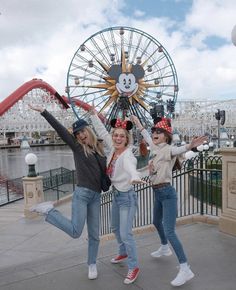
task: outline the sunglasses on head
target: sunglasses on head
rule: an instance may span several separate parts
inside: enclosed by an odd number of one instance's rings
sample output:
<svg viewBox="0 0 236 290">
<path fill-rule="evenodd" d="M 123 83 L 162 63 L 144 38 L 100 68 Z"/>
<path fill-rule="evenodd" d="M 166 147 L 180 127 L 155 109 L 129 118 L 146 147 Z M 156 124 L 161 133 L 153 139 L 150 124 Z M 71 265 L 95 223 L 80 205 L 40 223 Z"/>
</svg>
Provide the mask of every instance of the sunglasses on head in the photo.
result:
<svg viewBox="0 0 236 290">
<path fill-rule="evenodd" d="M 157 128 L 153 127 L 152 129 L 151 127 L 151 133 L 153 134 L 154 133 L 159 134 L 164 133 L 165 130 L 161 128 Z"/>
</svg>

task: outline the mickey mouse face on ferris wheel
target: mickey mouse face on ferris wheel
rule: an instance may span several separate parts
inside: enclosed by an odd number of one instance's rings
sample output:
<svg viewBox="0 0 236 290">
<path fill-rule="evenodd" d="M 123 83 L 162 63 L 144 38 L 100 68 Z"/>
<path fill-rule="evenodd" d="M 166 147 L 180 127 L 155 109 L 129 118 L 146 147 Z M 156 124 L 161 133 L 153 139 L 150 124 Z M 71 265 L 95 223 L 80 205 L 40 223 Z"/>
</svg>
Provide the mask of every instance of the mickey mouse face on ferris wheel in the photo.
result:
<svg viewBox="0 0 236 290">
<path fill-rule="evenodd" d="M 118 81 L 116 84 L 116 87 L 119 93 L 122 94 L 128 94 L 128 97 L 131 93 L 133 94 L 137 92 L 138 88 L 138 83 L 136 83 L 136 81 L 135 76 L 131 73 L 125 74 L 127 73 L 124 73 L 120 74 Z"/>
<path fill-rule="evenodd" d="M 143 78 L 145 73 L 144 74 L 144 70 L 141 65 L 132 65 L 131 72 L 122 72 L 122 68 L 121 65 L 112 65 L 108 72 L 109 76 L 116 80 L 116 88 L 120 95 L 124 95 L 125 96 L 130 97 L 136 93 L 139 87 L 138 82 L 138 80 Z"/>
</svg>

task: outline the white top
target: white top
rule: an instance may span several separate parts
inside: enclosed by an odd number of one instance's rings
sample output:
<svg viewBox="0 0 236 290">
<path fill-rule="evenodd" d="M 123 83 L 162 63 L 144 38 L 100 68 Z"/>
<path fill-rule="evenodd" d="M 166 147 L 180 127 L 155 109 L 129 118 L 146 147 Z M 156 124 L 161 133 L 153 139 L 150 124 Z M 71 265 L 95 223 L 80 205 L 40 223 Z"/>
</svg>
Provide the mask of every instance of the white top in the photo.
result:
<svg viewBox="0 0 236 290">
<path fill-rule="evenodd" d="M 146 129 L 143 129 L 141 133 L 147 143 L 149 144 L 154 168 L 154 173 L 150 178 L 153 184 L 157 184 L 169 182 L 171 183 L 172 179 L 172 169 L 174 165 L 176 158 L 176 156 L 186 152 L 188 151 L 187 147 L 186 146 L 188 145 L 185 145 L 178 147 L 170 145 L 166 143 L 162 143 L 157 145 L 154 144 L 151 137 Z"/>
<path fill-rule="evenodd" d="M 121 153 L 117 159 L 115 165 L 113 173 L 111 177 L 111 181 L 113 186 L 118 190 L 124 192 L 129 190 L 133 187 L 132 185 L 132 181 L 137 180 L 141 180 L 140 173 L 136 170 L 137 164 L 137 160 L 132 152 L 131 148 L 127 146 L 127 149 Z M 109 152 L 107 158 L 107 164 L 109 164 L 111 160 L 114 153 L 114 149 L 111 135 L 108 132 L 98 116 L 96 115 L 91 115 L 91 119 L 93 126 L 95 130 L 99 136 L 104 142 L 107 147 Z"/>
</svg>

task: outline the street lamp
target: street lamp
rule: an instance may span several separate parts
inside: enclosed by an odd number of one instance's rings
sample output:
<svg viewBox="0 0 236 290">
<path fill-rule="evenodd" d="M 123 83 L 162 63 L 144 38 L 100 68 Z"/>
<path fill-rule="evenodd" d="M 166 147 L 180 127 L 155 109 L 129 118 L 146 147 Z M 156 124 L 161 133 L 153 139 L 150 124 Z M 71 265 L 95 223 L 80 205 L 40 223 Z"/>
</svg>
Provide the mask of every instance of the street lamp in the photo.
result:
<svg viewBox="0 0 236 290">
<path fill-rule="evenodd" d="M 203 148 L 204 156 L 207 157 L 208 156 L 208 152 L 210 147 L 208 143 L 206 142 L 204 143 L 203 144 Z"/>
<path fill-rule="evenodd" d="M 37 177 L 37 175 L 35 169 L 35 165 L 38 159 L 36 155 L 32 153 L 28 153 L 25 157 L 25 161 L 28 166 L 28 177 Z"/>
<path fill-rule="evenodd" d="M 209 145 L 207 144 L 203 144 L 203 149 L 204 151 L 208 151 L 209 149 Z"/>
<path fill-rule="evenodd" d="M 208 146 L 209 144 L 209 151 L 213 151 L 214 145 L 214 143 L 213 142 L 209 142 Z"/>
<path fill-rule="evenodd" d="M 231 147 L 234 147 L 234 136 L 232 134 L 231 139 Z"/>
<path fill-rule="evenodd" d="M 204 145 L 202 144 L 197 147 L 197 151 L 202 152 L 204 149 Z"/>
</svg>

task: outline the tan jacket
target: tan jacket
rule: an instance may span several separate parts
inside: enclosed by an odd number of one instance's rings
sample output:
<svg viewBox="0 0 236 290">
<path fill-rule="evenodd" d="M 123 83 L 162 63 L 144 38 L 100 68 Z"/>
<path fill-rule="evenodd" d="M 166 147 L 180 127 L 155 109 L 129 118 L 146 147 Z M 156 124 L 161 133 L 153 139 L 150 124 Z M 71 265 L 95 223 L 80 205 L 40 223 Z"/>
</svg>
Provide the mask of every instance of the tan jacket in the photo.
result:
<svg viewBox="0 0 236 290">
<path fill-rule="evenodd" d="M 171 155 L 171 147 L 173 146 L 166 144 L 168 143 L 163 143 L 157 146 L 156 147 L 154 152 L 154 158 L 152 159 L 154 170 L 154 171 L 150 177 L 150 181 L 151 180 L 153 184 L 157 184 L 169 182 L 171 183 L 172 179 L 172 169 L 174 165 L 176 158 L 176 157 Z"/>
<path fill-rule="evenodd" d="M 154 171 L 150 178 L 153 184 L 153 185 L 163 183 L 170 182 L 171 184 L 172 178 L 172 169 L 174 165 L 176 158 L 176 156 L 184 153 L 188 151 L 187 145 L 185 145 L 178 147 L 170 145 L 166 143 L 162 143 L 157 145 L 154 144 L 151 137 L 146 129 L 144 129 L 141 133 L 147 143 L 149 144 L 150 148 L 150 158 L 153 162 L 154 167 Z"/>
</svg>

